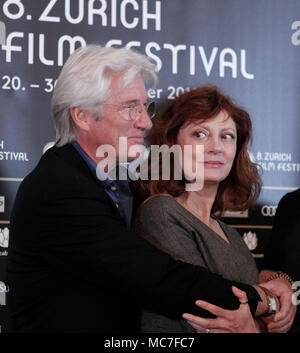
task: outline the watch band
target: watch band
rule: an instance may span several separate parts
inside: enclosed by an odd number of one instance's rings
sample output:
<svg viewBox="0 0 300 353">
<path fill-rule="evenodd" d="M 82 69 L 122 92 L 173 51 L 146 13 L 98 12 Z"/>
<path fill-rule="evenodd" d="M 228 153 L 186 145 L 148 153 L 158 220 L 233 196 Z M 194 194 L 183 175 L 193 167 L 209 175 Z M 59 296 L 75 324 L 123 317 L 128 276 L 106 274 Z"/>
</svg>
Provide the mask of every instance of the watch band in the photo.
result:
<svg viewBox="0 0 300 353">
<path fill-rule="evenodd" d="M 293 283 L 293 281 L 291 277 L 286 273 L 279 271 L 277 272 L 267 279 L 266 281 L 269 281 L 280 278 L 284 279 L 290 283 L 292 287 Z"/>
</svg>

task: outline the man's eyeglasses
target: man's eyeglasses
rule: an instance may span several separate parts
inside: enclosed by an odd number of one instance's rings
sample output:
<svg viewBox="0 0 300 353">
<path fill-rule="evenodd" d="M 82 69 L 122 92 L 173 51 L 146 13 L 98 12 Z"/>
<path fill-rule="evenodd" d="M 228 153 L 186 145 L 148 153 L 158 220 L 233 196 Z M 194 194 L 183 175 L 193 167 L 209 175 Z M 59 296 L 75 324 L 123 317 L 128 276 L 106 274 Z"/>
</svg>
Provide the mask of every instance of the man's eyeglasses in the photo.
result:
<svg viewBox="0 0 300 353">
<path fill-rule="evenodd" d="M 148 115 L 150 119 L 154 118 L 156 111 L 155 103 L 156 102 L 152 101 L 145 104 L 128 105 L 107 104 L 103 104 L 109 106 L 118 107 L 120 112 L 122 116 L 125 120 L 130 121 L 136 122 L 145 111 Z"/>
</svg>

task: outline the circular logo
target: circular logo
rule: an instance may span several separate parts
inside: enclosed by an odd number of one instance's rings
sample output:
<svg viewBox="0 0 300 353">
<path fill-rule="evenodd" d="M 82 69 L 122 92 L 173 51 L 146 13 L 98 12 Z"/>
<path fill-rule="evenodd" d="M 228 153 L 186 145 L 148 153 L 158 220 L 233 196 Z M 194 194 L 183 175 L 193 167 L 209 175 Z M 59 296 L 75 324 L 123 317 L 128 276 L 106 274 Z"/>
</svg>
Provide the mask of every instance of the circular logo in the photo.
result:
<svg viewBox="0 0 300 353">
<path fill-rule="evenodd" d="M 277 206 L 271 205 L 265 205 L 263 206 L 262 206 L 261 210 L 261 214 L 264 216 L 270 217 L 271 216 L 275 216 L 276 212 Z"/>
</svg>

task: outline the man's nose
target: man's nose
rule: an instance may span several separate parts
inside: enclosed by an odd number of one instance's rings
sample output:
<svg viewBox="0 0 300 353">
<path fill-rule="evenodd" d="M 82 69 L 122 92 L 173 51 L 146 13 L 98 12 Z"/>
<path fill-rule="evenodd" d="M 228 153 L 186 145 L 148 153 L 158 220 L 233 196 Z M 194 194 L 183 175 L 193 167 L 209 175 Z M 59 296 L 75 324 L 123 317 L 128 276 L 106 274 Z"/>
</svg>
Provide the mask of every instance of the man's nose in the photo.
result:
<svg viewBox="0 0 300 353">
<path fill-rule="evenodd" d="M 134 125 L 134 127 L 138 129 L 149 130 L 151 129 L 153 124 L 151 119 L 148 114 L 146 110 L 144 109 L 143 111 L 135 122 Z"/>
</svg>

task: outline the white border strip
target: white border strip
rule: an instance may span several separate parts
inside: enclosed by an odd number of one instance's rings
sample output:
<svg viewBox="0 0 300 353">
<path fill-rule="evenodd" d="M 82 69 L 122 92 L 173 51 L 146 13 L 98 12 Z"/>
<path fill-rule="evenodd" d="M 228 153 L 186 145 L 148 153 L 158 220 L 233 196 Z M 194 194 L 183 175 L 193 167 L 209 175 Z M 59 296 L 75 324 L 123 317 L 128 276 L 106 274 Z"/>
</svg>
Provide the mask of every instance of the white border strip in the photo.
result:
<svg viewBox="0 0 300 353">
<path fill-rule="evenodd" d="M 1 178 L 0 176 L 0 181 L 7 181 L 22 182 L 23 180 L 23 178 Z"/>
<path fill-rule="evenodd" d="M 300 187 L 292 187 L 286 186 L 288 187 L 280 186 L 263 186 L 262 189 L 267 190 L 278 190 L 289 191 L 293 191 L 299 188 Z"/>
<path fill-rule="evenodd" d="M 277 190 L 288 191 L 292 191 L 296 190 L 300 188 L 300 186 L 295 187 L 289 186 L 262 186 L 262 189 L 265 190 Z M 23 178 L 8 178 L 0 177 L 0 181 L 5 181 L 22 182 L 23 180 Z"/>
</svg>

